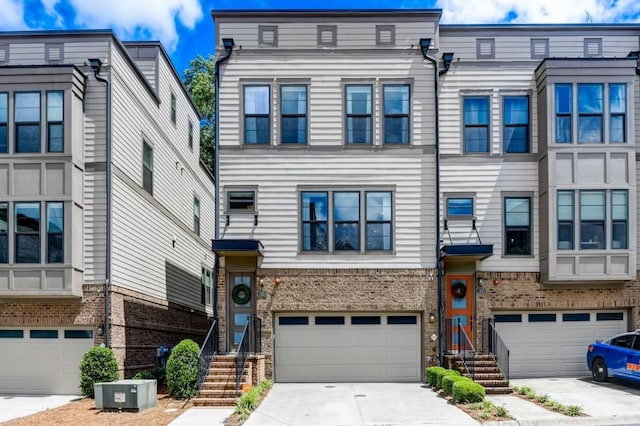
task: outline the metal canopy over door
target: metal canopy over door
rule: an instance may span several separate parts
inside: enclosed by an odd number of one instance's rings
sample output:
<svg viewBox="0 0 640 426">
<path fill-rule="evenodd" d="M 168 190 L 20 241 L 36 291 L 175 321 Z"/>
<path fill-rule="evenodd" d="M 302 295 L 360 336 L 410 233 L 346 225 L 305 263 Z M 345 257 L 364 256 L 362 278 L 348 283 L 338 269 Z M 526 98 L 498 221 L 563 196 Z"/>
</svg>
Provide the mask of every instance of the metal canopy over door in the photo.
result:
<svg viewBox="0 0 640 426">
<path fill-rule="evenodd" d="M 586 376 L 590 375 L 586 360 L 587 346 L 597 339 L 604 339 L 627 330 L 627 317 L 625 311 L 604 311 L 572 310 L 566 311 L 497 312 L 494 315 L 496 330 L 510 351 L 509 368 L 511 378 L 563 376 Z"/>
<path fill-rule="evenodd" d="M 277 314 L 275 318 L 275 381 L 280 382 L 416 382 L 421 380 L 421 315 L 413 313 L 300 313 L 298 314 Z"/>
<path fill-rule="evenodd" d="M 247 272 L 243 273 L 230 273 L 230 282 L 228 298 L 229 313 L 228 324 L 228 344 L 231 351 L 235 351 L 239 343 L 246 325 L 251 317 L 255 312 L 255 295 L 254 276 L 253 272 Z"/>
<path fill-rule="evenodd" d="M 459 347 L 457 328 L 459 323 L 466 333 L 470 341 L 473 342 L 473 328 L 472 321 L 473 317 L 474 289 L 472 275 L 447 275 L 446 280 L 446 287 L 447 317 L 451 318 L 451 328 L 452 336 L 448 336 L 447 342 L 451 342 L 451 347 L 446 349 L 456 351 Z"/>
</svg>

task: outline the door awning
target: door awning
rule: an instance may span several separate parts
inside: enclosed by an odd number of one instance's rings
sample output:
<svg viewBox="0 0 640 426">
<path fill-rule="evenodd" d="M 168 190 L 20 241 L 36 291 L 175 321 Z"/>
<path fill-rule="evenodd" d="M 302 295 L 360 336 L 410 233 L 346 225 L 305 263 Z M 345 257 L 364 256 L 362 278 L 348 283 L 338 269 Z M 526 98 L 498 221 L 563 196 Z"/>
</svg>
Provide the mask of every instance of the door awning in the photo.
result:
<svg viewBox="0 0 640 426">
<path fill-rule="evenodd" d="M 453 258 L 463 260 L 482 260 L 493 255 L 493 244 L 453 244 L 441 247 L 440 252 L 440 258 L 442 259 Z"/>
<path fill-rule="evenodd" d="M 212 251 L 219 256 L 256 257 L 264 257 L 264 248 L 262 244 L 259 240 L 239 239 L 220 239 L 218 240 L 212 240 Z"/>
</svg>

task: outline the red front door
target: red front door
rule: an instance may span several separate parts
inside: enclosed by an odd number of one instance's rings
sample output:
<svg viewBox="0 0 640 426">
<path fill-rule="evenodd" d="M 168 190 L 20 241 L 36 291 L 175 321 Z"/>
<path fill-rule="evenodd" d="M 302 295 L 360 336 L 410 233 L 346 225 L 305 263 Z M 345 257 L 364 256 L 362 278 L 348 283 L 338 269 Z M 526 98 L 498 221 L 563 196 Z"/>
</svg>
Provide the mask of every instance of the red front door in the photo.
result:
<svg viewBox="0 0 640 426">
<path fill-rule="evenodd" d="M 452 335 L 450 336 L 451 350 L 466 349 L 460 347 L 460 343 L 461 337 L 457 331 L 458 323 L 463 328 L 471 343 L 473 340 L 473 329 L 472 322 L 473 314 L 474 292 L 473 275 L 447 275 L 446 282 L 446 289 L 447 317 L 451 319 L 451 331 Z"/>
</svg>

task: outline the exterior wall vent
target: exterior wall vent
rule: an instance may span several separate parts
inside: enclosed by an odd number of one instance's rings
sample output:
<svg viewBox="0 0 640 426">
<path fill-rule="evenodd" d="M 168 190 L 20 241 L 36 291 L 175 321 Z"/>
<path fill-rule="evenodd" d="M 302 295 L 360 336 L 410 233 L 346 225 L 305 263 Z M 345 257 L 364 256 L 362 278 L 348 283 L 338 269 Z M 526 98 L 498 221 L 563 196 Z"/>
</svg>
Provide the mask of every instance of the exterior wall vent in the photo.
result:
<svg viewBox="0 0 640 426">
<path fill-rule="evenodd" d="M 495 59 L 495 38 L 487 38 L 485 39 L 476 39 L 476 49 L 477 59 Z"/>
<path fill-rule="evenodd" d="M 395 46 L 395 25 L 376 25 L 376 45 L 381 46 Z"/>
<path fill-rule="evenodd" d="M 584 57 L 602 57 L 602 38 L 584 38 Z"/>
<path fill-rule="evenodd" d="M 549 39 L 531 39 L 531 59 L 543 59 L 549 57 Z"/>
<path fill-rule="evenodd" d="M 59 63 L 63 61 L 63 44 L 46 44 L 46 61 L 49 63 Z"/>
<path fill-rule="evenodd" d="M 0 64 L 5 64 L 8 62 L 9 56 L 9 46 L 7 45 L 0 45 Z"/>
<path fill-rule="evenodd" d="M 317 42 L 318 46 L 322 46 L 333 47 L 337 46 L 337 26 L 333 25 L 318 25 L 317 30 Z"/>
<path fill-rule="evenodd" d="M 270 26 L 260 25 L 258 28 L 258 43 L 260 47 L 278 47 L 278 26 Z"/>
</svg>

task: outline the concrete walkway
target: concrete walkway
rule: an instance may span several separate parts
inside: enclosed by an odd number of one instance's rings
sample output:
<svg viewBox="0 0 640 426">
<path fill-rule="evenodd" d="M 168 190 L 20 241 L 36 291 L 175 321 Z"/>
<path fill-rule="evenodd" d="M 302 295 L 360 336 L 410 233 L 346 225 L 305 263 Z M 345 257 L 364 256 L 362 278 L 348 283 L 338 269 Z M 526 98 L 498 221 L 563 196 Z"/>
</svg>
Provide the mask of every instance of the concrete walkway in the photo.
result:
<svg viewBox="0 0 640 426">
<path fill-rule="evenodd" d="M 171 426 L 198 426 L 202 425 L 215 426 L 224 425 L 225 420 L 233 413 L 233 408 L 221 407 L 222 408 L 206 407 L 192 407 L 169 424 Z"/>
<path fill-rule="evenodd" d="M 4 395 L 0 394 L 0 423 L 18 418 L 28 416 L 43 411 L 61 406 L 82 397 L 75 395 Z"/>
</svg>

